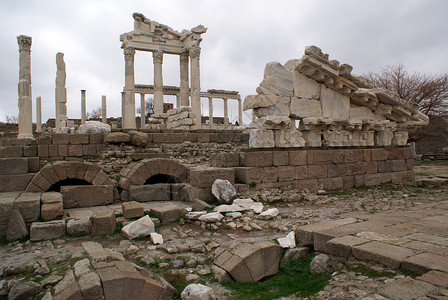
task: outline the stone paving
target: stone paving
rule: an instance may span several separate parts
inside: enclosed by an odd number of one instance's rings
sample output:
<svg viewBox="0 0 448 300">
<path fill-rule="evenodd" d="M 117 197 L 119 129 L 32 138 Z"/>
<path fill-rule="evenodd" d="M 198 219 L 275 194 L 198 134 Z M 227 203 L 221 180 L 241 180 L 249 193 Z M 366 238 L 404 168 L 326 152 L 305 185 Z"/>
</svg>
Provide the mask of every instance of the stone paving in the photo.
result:
<svg viewBox="0 0 448 300">
<path fill-rule="evenodd" d="M 348 218 L 298 227 L 296 233 L 297 240 L 303 246 L 313 245 L 316 251 L 347 258 L 353 257 L 359 260 L 366 260 L 380 263 L 392 269 L 402 268 L 422 276 L 418 279 L 440 286 L 448 286 L 448 233 L 448 200 L 443 202 L 424 204 L 403 210 L 395 210 L 352 218 Z"/>
</svg>

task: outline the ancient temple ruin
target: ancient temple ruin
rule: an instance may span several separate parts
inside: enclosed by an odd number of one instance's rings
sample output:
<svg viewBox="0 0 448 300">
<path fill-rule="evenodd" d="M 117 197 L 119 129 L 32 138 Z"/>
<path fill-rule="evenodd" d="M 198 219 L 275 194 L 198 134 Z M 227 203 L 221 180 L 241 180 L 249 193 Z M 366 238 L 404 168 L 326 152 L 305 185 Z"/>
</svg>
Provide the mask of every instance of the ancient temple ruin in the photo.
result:
<svg viewBox="0 0 448 300">
<path fill-rule="evenodd" d="M 319 147 L 324 146 L 335 147 L 406 146 L 409 130 L 428 124 L 429 118 L 418 110 L 417 105 L 406 101 L 390 91 L 375 88 L 367 79 L 351 73 L 352 67 L 334 60 L 329 60 L 328 54 L 324 54 L 317 46 L 306 47 L 303 58 L 290 60 L 283 65 L 273 62 L 266 64 L 263 80 L 257 88 L 257 95 L 247 96 L 244 103 L 244 110 L 252 109 L 256 117 L 252 124 L 249 145 L 253 148 L 294 147 Z M 295 126 L 296 121 L 300 121 L 298 127 Z"/>
</svg>

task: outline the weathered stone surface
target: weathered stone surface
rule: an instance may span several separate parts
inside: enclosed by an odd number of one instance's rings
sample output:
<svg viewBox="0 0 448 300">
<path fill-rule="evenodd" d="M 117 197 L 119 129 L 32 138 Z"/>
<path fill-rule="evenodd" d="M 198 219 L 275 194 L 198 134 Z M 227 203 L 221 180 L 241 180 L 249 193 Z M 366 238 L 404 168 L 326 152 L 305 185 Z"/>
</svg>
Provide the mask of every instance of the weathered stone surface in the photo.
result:
<svg viewBox="0 0 448 300">
<path fill-rule="evenodd" d="M 89 273 L 91 271 L 89 267 L 90 267 L 90 262 L 88 258 L 83 258 L 85 259 L 80 260 L 75 263 L 73 267 L 74 273 L 75 276 L 79 278 L 80 277 L 85 274 Z"/>
<path fill-rule="evenodd" d="M 321 88 L 319 83 L 318 83 L 314 80 L 301 73 L 296 71 L 291 72 L 293 76 L 294 96 L 297 97 L 303 97 L 311 99 L 319 99 L 320 97 L 320 90 Z"/>
<path fill-rule="evenodd" d="M 105 299 L 123 299 L 125 285 L 125 281 L 122 272 L 118 268 L 114 267 L 106 267 L 108 268 L 103 268 L 96 270 L 101 280 L 103 288 Z"/>
<path fill-rule="evenodd" d="M 155 232 L 155 226 L 154 224 L 148 215 L 145 216 L 125 226 L 121 229 L 121 233 L 128 239 L 132 240 L 138 238 L 148 236 L 152 233 Z"/>
<path fill-rule="evenodd" d="M 181 299 L 188 300 L 214 300 L 215 298 L 212 288 L 209 287 L 201 284 L 190 284 L 182 291 L 181 295 Z"/>
<path fill-rule="evenodd" d="M 269 107 L 274 105 L 280 102 L 282 97 L 274 94 L 265 95 L 261 94 L 263 95 L 252 95 L 246 96 L 245 100 L 244 98 L 243 109 L 245 110 L 257 108 Z"/>
<path fill-rule="evenodd" d="M 252 148 L 272 148 L 275 146 L 274 135 L 274 131 L 270 130 L 260 129 L 251 129 L 250 131 L 249 146 Z"/>
<path fill-rule="evenodd" d="M 145 133 L 133 130 L 132 130 L 128 132 L 128 133 L 130 137 L 130 143 L 137 146 L 142 147 L 146 147 L 147 144 L 149 140 L 148 135 Z"/>
<path fill-rule="evenodd" d="M 65 234 L 66 225 L 65 224 L 65 220 L 54 220 L 56 221 L 40 222 L 33 222 L 30 229 L 30 241 L 37 241 L 55 239 Z"/>
<path fill-rule="evenodd" d="M 448 259 L 446 256 L 442 256 L 430 253 L 421 253 L 416 255 L 410 255 L 402 262 L 402 267 L 411 271 L 417 274 L 422 274 L 431 270 L 439 270 L 444 272 L 448 272 Z"/>
<path fill-rule="evenodd" d="M 439 286 L 444 288 L 448 288 L 448 275 L 447 273 L 435 270 L 432 270 L 418 277 L 416 277 L 416 279 L 427 282 L 433 285 Z"/>
<path fill-rule="evenodd" d="M 264 72 L 264 78 L 260 85 L 262 87 L 277 95 L 289 97 L 293 96 L 293 80 L 292 73 L 280 64 L 276 62 L 271 62 L 266 65 Z"/>
<path fill-rule="evenodd" d="M 401 266 L 399 265 L 409 257 L 415 255 L 414 251 L 409 249 L 376 241 L 372 241 L 361 245 L 354 246 L 352 249 L 352 252 L 355 257 L 359 259 L 364 259 L 373 261 L 381 263 L 387 266 L 393 268 L 397 268 Z"/>
<path fill-rule="evenodd" d="M 316 256 L 315 256 L 311 262 L 310 267 L 311 274 L 312 273 L 325 273 L 329 272 L 329 256 L 325 254 L 320 254 Z"/>
<path fill-rule="evenodd" d="M 87 299 L 96 300 L 104 299 L 103 290 L 99 276 L 94 272 L 89 272 L 89 273 L 82 275 L 79 280 L 79 285 L 83 298 L 87 300 Z"/>
<path fill-rule="evenodd" d="M 159 183 L 161 184 L 137 185 L 133 185 L 129 187 L 129 192 L 130 200 L 138 202 L 161 201 L 167 201 L 171 200 L 171 184 Z"/>
<path fill-rule="evenodd" d="M 0 158 L 0 175 L 8 175 L 23 174 L 28 173 L 28 162 L 27 158 Z"/>
<path fill-rule="evenodd" d="M 91 231 L 91 235 L 95 236 L 100 235 L 108 235 L 112 234 L 115 230 L 116 226 L 115 216 L 113 210 L 99 210 L 101 211 L 97 211 L 92 215 L 91 222 L 92 220 Z"/>
<path fill-rule="evenodd" d="M 320 101 L 316 100 L 312 100 L 307 98 L 297 98 L 293 97 L 291 100 L 290 113 L 292 118 L 300 119 L 308 117 L 318 117 L 322 116 L 322 112 L 321 105 Z"/>
<path fill-rule="evenodd" d="M 46 192 L 48 193 L 43 193 L 41 199 L 41 217 L 44 221 L 48 221 L 53 220 L 63 215 L 63 201 L 62 194 L 55 192 Z"/>
<path fill-rule="evenodd" d="M 25 191 L 30 183 L 34 176 L 33 172 L 28 174 L 8 175 L 0 175 L 0 182 L 3 182 L 0 186 L 0 192 L 22 191 Z M 39 192 L 43 190 L 39 188 Z"/>
<path fill-rule="evenodd" d="M 42 289 L 41 285 L 32 281 L 28 281 L 30 282 L 20 282 L 13 285 L 12 286 L 8 294 L 8 300 L 32 299 L 42 290 Z"/>
<path fill-rule="evenodd" d="M 280 238 L 277 239 L 278 242 L 280 247 L 285 248 L 295 248 L 296 246 L 295 236 L 295 232 L 293 231 L 291 231 L 286 237 Z"/>
<path fill-rule="evenodd" d="M 314 232 L 333 228 L 339 226 L 350 224 L 357 222 L 357 218 L 347 218 L 333 221 L 317 223 L 298 227 L 296 230 L 296 239 L 301 246 L 305 246 L 312 245 L 314 240 Z"/>
<path fill-rule="evenodd" d="M 380 289 L 381 294 L 391 299 L 403 300 L 408 299 L 413 299 L 426 298 L 427 295 L 435 292 L 436 288 L 430 284 L 419 280 L 416 280 L 410 277 L 407 277 L 400 281 L 387 283 Z"/>
<path fill-rule="evenodd" d="M 135 201 L 130 201 L 132 202 L 124 202 L 122 205 L 122 212 L 124 217 L 127 218 L 135 218 L 142 217 L 144 214 L 144 208 L 140 203 Z"/>
<path fill-rule="evenodd" d="M 94 206 L 98 206 L 110 204 L 113 202 L 113 193 L 114 193 L 112 185 L 82 185 L 78 186 L 61 186 L 61 192 L 63 196 L 64 208 L 87 207 Z"/>
<path fill-rule="evenodd" d="M 328 254 L 329 253 L 332 255 L 348 258 L 351 254 L 351 248 L 354 246 L 362 244 L 367 242 L 370 241 L 361 237 L 353 236 L 348 235 L 350 236 L 346 236 L 334 238 L 330 240 L 326 243 L 326 246 L 328 250 Z"/>
<path fill-rule="evenodd" d="M 20 239 L 27 236 L 29 233 L 23 218 L 19 211 L 19 210 L 16 209 L 12 211 L 12 212 L 7 225 L 6 237 L 7 241 L 11 241 Z"/>
<path fill-rule="evenodd" d="M 274 130 L 274 135 L 275 147 L 282 148 L 292 148 L 290 147 L 298 148 L 305 147 L 306 142 L 302 135 L 300 131 L 293 129 L 287 129 L 285 130 Z"/>
<path fill-rule="evenodd" d="M 235 199 L 237 195 L 236 190 L 234 187 L 228 180 L 216 179 L 213 184 L 212 187 L 212 193 L 220 203 L 230 203 Z"/>
<path fill-rule="evenodd" d="M 289 128 L 291 123 L 290 117 L 286 116 L 285 116 L 270 115 L 266 117 L 262 117 L 258 118 L 251 123 L 251 127 L 266 130 L 282 129 Z"/>
<path fill-rule="evenodd" d="M 107 133 L 104 138 L 104 143 L 129 143 L 130 141 L 130 136 L 128 133 L 120 132 L 109 132 L 111 133 Z"/>
<path fill-rule="evenodd" d="M 22 193 L 14 202 L 14 208 L 19 210 L 26 223 L 34 222 L 39 218 L 40 214 L 41 197 L 41 193 Z"/>
<path fill-rule="evenodd" d="M 267 210 L 258 215 L 257 218 L 266 220 L 271 219 L 275 217 L 279 214 L 279 210 L 276 208 L 271 208 Z"/>
<path fill-rule="evenodd" d="M 74 236 L 80 236 L 89 234 L 91 225 L 90 217 L 86 217 L 84 218 L 76 219 L 72 219 L 68 220 L 67 225 L 67 231 L 69 235 Z"/>
<path fill-rule="evenodd" d="M 283 255 L 283 251 L 280 246 L 267 242 L 259 242 L 251 244 L 244 243 L 239 245 L 234 248 L 226 250 L 223 252 L 215 259 L 214 264 L 229 272 L 234 279 L 240 282 L 250 282 L 257 281 L 267 276 L 275 275 L 278 271 L 280 260 Z"/>
<path fill-rule="evenodd" d="M 157 207 L 151 208 L 151 212 L 155 217 L 159 218 L 162 223 L 177 221 L 178 219 L 186 214 L 186 210 L 182 207 L 174 204 L 168 204 L 170 205 L 165 205 Z"/>
<path fill-rule="evenodd" d="M 214 213 L 209 213 L 201 215 L 198 219 L 201 221 L 205 222 L 214 223 L 212 222 L 217 222 L 221 221 L 224 217 L 221 213 L 217 212 L 212 212 Z"/>
<path fill-rule="evenodd" d="M 151 232 L 153 233 L 150 233 L 150 238 L 152 243 L 156 245 L 159 244 L 163 244 L 163 237 L 162 235 L 155 232 Z"/>
<path fill-rule="evenodd" d="M 198 167 L 190 169 L 190 184 L 195 187 L 199 187 L 210 188 L 213 184 L 216 179 L 228 180 L 232 184 L 234 184 L 234 170 L 231 168 L 227 168 L 205 167 Z"/>
<path fill-rule="evenodd" d="M 240 160 L 240 154 L 238 153 L 226 153 L 222 152 L 220 153 L 212 154 L 210 158 L 210 165 L 216 167 L 235 167 L 239 166 Z"/>
</svg>

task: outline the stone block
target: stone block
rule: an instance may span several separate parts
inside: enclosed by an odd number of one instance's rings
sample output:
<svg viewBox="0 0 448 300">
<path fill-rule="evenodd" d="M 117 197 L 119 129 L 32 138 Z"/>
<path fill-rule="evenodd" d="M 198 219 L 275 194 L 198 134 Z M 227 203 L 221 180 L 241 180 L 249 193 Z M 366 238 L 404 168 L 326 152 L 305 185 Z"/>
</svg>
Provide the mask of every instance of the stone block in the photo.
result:
<svg viewBox="0 0 448 300">
<path fill-rule="evenodd" d="M 403 150 L 406 148 L 396 147 L 394 148 L 389 148 L 387 149 L 388 155 L 388 159 L 391 160 L 400 160 L 404 159 L 404 157 Z"/>
<path fill-rule="evenodd" d="M 442 256 L 430 253 L 422 253 L 415 255 L 410 255 L 403 261 L 402 266 L 403 268 L 411 271 L 417 274 L 423 274 L 431 270 L 437 270 L 445 272 L 448 272 L 448 259 L 446 256 Z"/>
<path fill-rule="evenodd" d="M 242 155 L 242 166 L 249 167 L 268 167 L 273 165 L 273 152 L 271 151 L 255 151 L 253 152 L 247 152 Z"/>
<path fill-rule="evenodd" d="M 72 219 L 68 220 L 67 225 L 67 231 L 70 236 L 78 236 L 87 235 L 90 233 L 90 229 L 91 225 L 90 217 L 86 217 L 84 218 L 76 219 Z"/>
<path fill-rule="evenodd" d="M 68 145 L 70 141 L 70 136 L 69 134 L 61 133 L 54 133 L 52 136 L 52 144 L 57 145 Z"/>
<path fill-rule="evenodd" d="M 109 185 L 82 185 L 80 186 L 62 186 L 61 191 L 64 201 L 64 208 L 86 207 L 95 206 L 105 205 L 113 203 L 113 186 Z"/>
<path fill-rule="evenodd" d="M 364 178 L 365 178 L 364 185 L 367 186 L 378 186 L 382 184 L 383 182 L 382 174 L 366 174 Z"/>
<path fill-rule="evenodd" d="M 23 156 L 23 150 L 22 146 L 0 146 L 0 158 L 6 158 L 19 157 Z"/>
<path fill-rule="evenodd" d="M 252 182 L 257 183 L 261 183 L 262 177 L 262 176 L 261 172 L 262 168 L 250 167 L 240 167 L 233 169 L 235 170 L 235 174 L 236 182 L 240 183 L 251 184 Z"/>
<path fill-rule="evenodd" d="M 146 276 L 144 285 L 142 289 L 141 294 L 139 299 L 171 299 L 174 295 L 167 294 L 166 297 L 161 297 L 164 292 L 164 287 L 159 283 L 153 279 L 147 277 Z"/>
<path fill-rule="evenodd" d="M 47 145 L 38 145 L 38 157 L 41 158 L 48 158 L 49 156 L 49 146 Z"/>
<path fill-rule="evenodd" d="M 314 237 L 314 232 L 322 231 L 344 225 L 351 224 L 357 222 L 357 218 L 344 218 L 346 219 L 341 219 L 333 221 L 324 222 L 301 226 L 296 229 L 296 239 L 298 243 L 302 246 L 308 246 L 313 245 Z"/>
<path fill-rule="evenodd" d="M 288 166 L 289 164 L 289 152 L 287 151 L 273 151 L 273 166 Z"/>
<path fill-rule="evenodd" d="M 309 177 L 309 173 L 308 166 L 304 165 L 305 166 L 298 166 L 294 167 L 294 178 L 299 180 L 308 179 Z"/>
<path fill-rule="evenodd" d="M 116 224 L 114 212 L 113 210 L 99 210 L 94 213 L 91 218 L 91 235 L 95 236 L 102 235 L 109 235 L 113 233 L 114 232 L 116 228 Z"/>
<path fill-rule="evenodd" d="M 32 179 L 29 185 L 26 189 L 26 191 L 30 191 L 29 188 L 30 185 L 33 185 L 39 188 L 41 192 L 42 191 L 46 191 L 51 188 L 52 184 L 40 173 L 36 173 Z"/>
<path fill-rule="evenodd" d="M 27 158 L 28 162 L 28 172 L 31 173 L 35 173 L 39 171 L 40 167 L 40 162 L 39 157 L 29 157 Z"/>
<path fill-rule="evenodd" d="M 132 201 L 142 202 L 157 201 L 167 201 L 171 200 L 171 184 L 150 184 L 148 185 L 131 185 L 129 188 L 129 196 Z"/>
<path fill-rule="evenodd" d="M 0 158 L 0 175 L 9 175 L 24 174 L 28 173 L 28 159 L 26 158 Z"/>
<path fill-rule="evenodd" d="M 278 176 L 278 178 L 277 176 L 279 182 L 290 181 L 291 181 L 295 179 L 295 167 L 291 166 L 282 166 L 284 167 L 279 167 L 277 168 Z"/>
<path fill-rule="evenodd" d="M 69 137 L 69 143 L 73 145 L 85 144 L 89 144 L 89 135 L 87 134 L 70 134 Z"/>
<path fill-rule="evenodd" d="M 124 293 L 125 283 L 125 278 L 122 273 L 118 268 L 114 267 L 107 267 L 96 270 L 101 280 L 103 288 L 105 299 L 118 300 L 124 299 L 123 297 Z"/>
<path fill-rule="evenodd" d="M 58 149 L 57 155 L 61 157 L 65 157 L 68 156 L 68 145 L 62 144 L 64 145 L 57 145 Z"/>
<path fill-rule="evenodd" d="M 168 222 L 177 221 L 178 219 L 186 214 L 186 210 L 182 207 L 174 204 L 168 204 L 170 205 L 165 205 L 152 208 L 151 210 L 151 214 L 160 219 L 161 222 L 164 223 Z"/>
<path fill-rule="evenodd" d="M 309 177 L 307 177 L 311 179 L 318 178 L 326 178 L 328 175 L 328 165 L 326 164 L 318 164 L 314 165 L 309 165 L 308 167 L 309 173 Z"/>
<path fill-rule="evenodd" d="M 157 144 L 166 143 L 182 143 L 183 141 L 183 134 L 181 133 L 157 133 L 153 135 L 153 143 Z"/>
<path fill-rule="evenodd" d="M 312 99 L 319 99 L 320 97 L 320 90 L 321 88 L 319 83 L 303 74 L 297 71 L 292 71 L 293 78 L 294 94 L 295 97 L 302 97 Z"/>
<path fill-rule="evenodd" d="M 81 276 L 78 283 L 83 297 L 85 299 L 104 299 L 103 290 L 101 283 L 100 277 L 94 272 L 90 272 Z"/>
<path fill-rule="evenodd" d="M 363 244 L 369 241 L 370 240 L 364 239 L 365 238 L 355 236 L 347 235 L 348 236 L 337 237 L 330 240 L 326 242 L 326 248 L 329 254 L 336 256 L 347 258 L 351 256 L 351 248 L 354 246 Z"/>
<path fill-rule="evenodd" d="M 225 153 L 221 152 L 221 153 L 212 154 L 210 158 L 210 165 L 216 167 L 238 167 L 240 164 L 240 154 L 238 153 Z"/>
<path fill-rule="evenodd" d="M 66 225 L 65 224 L 65 220 L 53 220 L 55 221 L 41 222 L 33 222 L 30 229 L 30 241 L 36 241 L 56 239 L 65 234 Z"/>
<path fill-rule="evenodd" d="M 69 300 L 67 299 L 74 300 L 83 300 L 84 298 L 82 294 L 81 290 L 77 282 L 73 282 L 70 284 L 58 293 L 56 293 L 53 299 L 54 300 Z"/>
<path fill-rule="evenodd" d="M 18 209 L 23 217 L 26 223 L 34 222 L 38 219 L 40 215 L 41 197 L 41 193 L 22 193 L 14 202 L 14 209 Z"/>
<path fill-rule="evenodd" d="M 323 117 L 327 117 L 335 119 L 342 119 L 346 120 L 349 119 L 350 105 L 350 98 L 332 89 L 328 88 L 324 85 L 321 85 L 320 102 L 321 102 L 322 112 Z"/>
<path fill-rule="evenodd" d="M 380 263 L 394 269 L 399 268 L 402 262 L 404 262 L 408 257 L 416 255 L 414 251 L 406 248 L 388 244 L 376 241 L 372 241 L 361 245 L 354 246 L 352 249 L 353 256 L 358 259 L 363 260 L 368 260 Z"/>
<path fill-rule="evenodd" d="M 144 214 L 144 207 L 139 203 L 135 201 L 130 201 L 132 202 L 126 202 L 122 204 L 122 212 L 124 217 L 129 219 L 132 218 L 138 218 L 143 216 Z"/>
<path fill-rule="evenodd" d="M 104 138 L 104 143 L 129 143 L 130 141 L 130 136 L 128 133 L 120 132 L 111 132 L 106 134 Z"/>
<path fill-rule="evenodd" d="M 347 150 L 336 150 L 332 151 L 334 152 L 333 156 L 334 158 L 333 162 L 336 163 L 354 162 L 354 151 L 350 149 L 345 149 Z"/>
<path fill-rule="evenodd" d="M 97 148 L 95 144 L 84 144 L 86 145 L 82 145 L 82 148 L 83 156 L 93 156 L 97 155 Z"/>
<path fill-rule="evenodd" d="M 0 192 L 22 191 L 24 191 L 27 187 L 31 181 L 34 176 L 34 174 L 30 173 L 26 174 L 12 175 L 0 175 Z"/>
<path fill-rule="evenodd" d="M 68 156 L 73 157 L 82 157 L 83 155 L 83 145 L 68 145 Z"/>
<path fill-rule="evenodd" d="M 350 189 L 354 187 L 355 185 L 355 177 L 353 176 L 344 176 L 342 177 L 343 181 L 343 189 Z"/>
<path fill-rule="evenodd" d="M 102 133 L 90 133 L 89 136 L 89 143 L 92 144 L 102 144 L 104 139 L 104 134 Z"/>
<path fill-rule="evenodd" d="M 302 165 L 306 165 L 308 162 L 308 153 L 309 151 L 304 150 L 301 150 L 297 151 L 289 151 L 289 164 L 293 166 Z"/>
<path fill-rule="evenodd" d="M 190 184 L 195 187 L 211 187 L 213 183 L 216 179 L 228 180 L 230 183 L 234 184 L 235 178 L 234 173 L 234 169 L 230 168 L 203 167 L 190 168 Z"/>
<path fill-rule="evenodd" d="M 48 156 L 51 157 L 58 157 L 58 145 L 48 145 Z"/>
<path fill-rule="evenodd" d="M 387 160 L 389 155 L 387 151 L 385 149 L 381 148 L 371 149 L 372 153 L 372 160 L 375 161 L 382 161 Z"/>
<path fill-rule="evenodd" d="M 36 157 L 38 156 L 38 152 L 37 145 L 32 145 L 34 146 L 24 146 L 23 149 L 23 155 L 26 157 Z"/>
<path fill-rule="evenodd" d="M 272 130 L 260 129 L 251 129 L 250 131 L 249 146 L 251 148 L 273 148 L 275 145 L 274 135 L 274 131 Z"/>
<path fill-rule="evenodd" d="M 393 172 L 406 171 L 408 169 L 407 166 L 406 160 L 391 160 L 392 166 L 392 170 Z"/>
<path fill-rule="evenodd" d="M 317 183 L 317 179 L 306 179 L 302 180 L 299 180 L 299 189 L 302 190 L 306 189 L 312 192 L 316 192 L 318 189 Z"/>
<path fill-rule="evenodd" d="M 328 191 L 332 190 L 332 178 L 321 178 L 317 179 L 317 186 L 319 190 L 323 190 Z"/>
<path fill-rule="evenodd" d="M 41 199 L 41 217 L 44 221 L 48 221 L 56 219 L 58 217 L 63 216 L 63 199 L 61 194 L 56 192 L 50 192 L 46 193 L 43 193 Z"/>
<path fill-rule="evenodd" d="M 423 275 L 416 278 L 416 279 L 430 283 L 430 284 L 445 288 L 446 290 L 448 287 L 448 274 L 446 273 L 435 270 L 432 270 L 427 273 L 423 274 Z"/>
<path fill-rule="evenodd" d="M 403 171 L 399 172 L 395 172 L 391 173 L 392 177 L 392 184 L 401 184 L 406 183 L 410 181 L 410 175 L 408 171 Z"/>
<path fill-rule="evenodd" d="M 59 178 L 51 164 L 48 164 L 44 166 L 40 172 L 40 176 L 41 174 L 51 185 L 59 181 Z"/>
<path fill-rule="evenodd" d="M 322 112 L 321 105 L 320 101 L 306 98 L 299 98 L 293 97 L 291 100 L 291 117 L 293 118 L 300 119 L 308 117 L 320 117 L 322 116 Z"/>
<path fill-rule="evenodd" d="M 19 210 L 16 209 L 12 211 L 11 216 L 7 222 L 6 237 L 6 241 L 11 241 L 18 240 L 25 237 L 29 234 L 27 227 L 23 218 L 19 211 Z M 1 223 L 5 222 L 1 219 Z"/>
</svg>

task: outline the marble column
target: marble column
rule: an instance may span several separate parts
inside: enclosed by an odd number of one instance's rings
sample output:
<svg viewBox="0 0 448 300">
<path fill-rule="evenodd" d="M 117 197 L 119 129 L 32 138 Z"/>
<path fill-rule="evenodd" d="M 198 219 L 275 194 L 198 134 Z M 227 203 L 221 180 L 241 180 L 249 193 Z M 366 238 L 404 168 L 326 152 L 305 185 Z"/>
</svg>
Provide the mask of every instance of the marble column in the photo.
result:
<svg viewBox="0 0 448 300">
<path fill-rule="evenodd" d="M 207 98 L 209 99 L 209 128 L 212 129 L 213 129 L 214 125 L 213 124 L 213 98 L 211 97 Z"/>
<path fill-rule="evenodd" d="M 238 118 L 239 126 L 242 126 L 243 125 L 242 114 L 242 100 L 240 99 L 238 99 Z"/>
<path fill-rule="evenodd" d="M 42 132 L 42 118 L 41 101 L 41 97 L 39 96 L 37 97 L 36 98 L 36 132 Z"/>
<path fill-rule="evenodd" d="M 86 120 L 86 90 L 81 90 L 81 124 L 85 124 Z"/>
<path fill-rule="evenodd" d="M 146 111 L 145 99 L 145 95 L 144 93 L 140 93 L 141 111 L 141 128 L 143 128 L 145 127 Z"/>
<path fill-rule="evenodd" d="M 224 124 L 225 128 L 228 128 L 229 124 L 228 111 L 228 99 L 224 98 L 223 97 L 224 105 Z"/>
<path fill-rule="evenodd" d="M 195 127 L 196 129 L 201 128 L 201 114 L 200 91 L 200 56 L 201 48 L 197 45 L 190 47 L 189 51 L 191 62 L 191 103 L 192 110 L 195 115 L 196 124 Z"/>
<path fill-rule="evenodd" d="M 64 61 L 64 54 L 60 52 L 56 54 L 56 63 L 57 67 L 55 87 L 55 104 L 56 108 L 55 129 L 57 133 L 61 133 L 61 121 L 67 121 L 67 109 L 66 105 L 67 101 L 67 91 L 65 86 L 66 84 L 66 65 Z"/>
<path fill-rule="evenodd" d="M 32 99 L 31 76 L 31 59 L 30 52 L 32 41 L 31 37 L 20 35 L 17 39 L 19 47 L 19 71 L 18 94 L 19 121 L 18 128 L 18 134 L 17 138 L 22 139 L 34 139 L 32 131 L 33 130 L 32 117 Z"/>
<path fill-rule="evenodd" d="M 190 106 L 189 95 L 189 54 L 188 52 L 184 52 L 180 54 L 180 106 Z"/>
<path fill-rule="evenodd" d="M 135 110 L 135 89 L 134 66 L 134 61 L 135 49 L 131 47 L 127 47 L 124 49 L 125 63 L 125 80 L 124 97 L 122 101 L 122 113 L 122 129 L 136 129 Z"/>
<path fill-rule="evenodd" d="M 107 106 L 106 97 L 104 94 L 102 97 L 102 109 L 101 113 L 102 119 L 102 123 L 107 124 Z"/>
<path fill-rule="evenodd" d="M 163 79 L 162 70 L 163 56 L 163 52 L 161 51 L 155 51 L 153 52 L 154 74 L 154 114 L 157 116 L 163 113 Z"/>
</svg>

